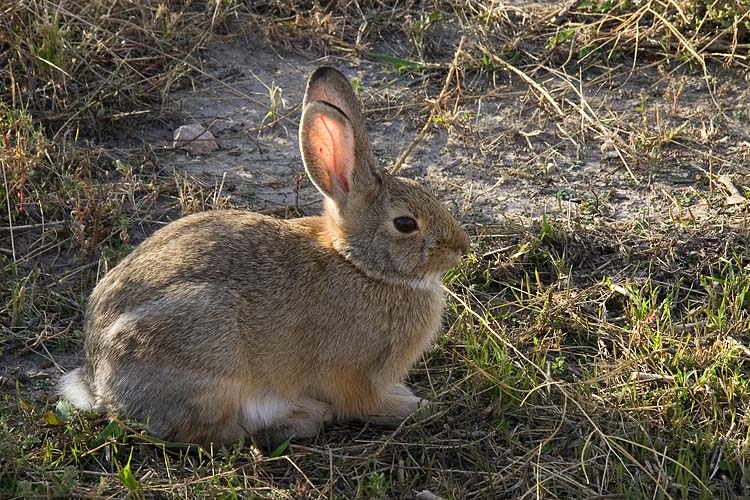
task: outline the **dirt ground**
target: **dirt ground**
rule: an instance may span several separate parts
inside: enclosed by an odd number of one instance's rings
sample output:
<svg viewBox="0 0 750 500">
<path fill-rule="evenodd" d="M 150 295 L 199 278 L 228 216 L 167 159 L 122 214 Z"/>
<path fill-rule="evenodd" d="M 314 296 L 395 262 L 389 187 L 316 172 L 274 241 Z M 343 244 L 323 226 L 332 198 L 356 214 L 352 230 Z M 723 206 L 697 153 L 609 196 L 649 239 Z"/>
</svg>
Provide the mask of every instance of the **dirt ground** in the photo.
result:
<svg viewBox="0 0 750 500">
<path fill-rule="evenodd" d="M 709 87 L 701 74 L 671 78 L 663 68 L 648 68 L 635 74 L 615 75 L 598 85 L 596 75 L 585 76 L 582 88 L 567 88 L 565 80 L 548 75 L 543 82 L 565 94 L 566 116 L 550 118 L 537 107 L 538 99 L 527 83 L 512 75 L 498 74 L 494 86 L 475 75 L 464 75 L 462 95 L 447 105 L 457 119 L 448 125 L 433 125 L 407 158 L 399 174 L 418 179 L 438 193 L 468 224 L 497 222 L 510 214 L 536 217 L 554 212 L 587 212 L 610 222 L 667 217 L 676 212 L 689 211 L 691 217 L 714 217 L 719 208 L 707 200 L 713 190 L 706 174 L 726 175 L 735 180 L 737 189 L 750 189 L 750 127 L 750 73 L 717 67 L 718 76 Z M 198 123 L 213 132 L 222 148 L 195 158 L 182 151 L 160 153 L 163 167 L 186 171 L 212 184 L 222 185 L 234 203 L 268 211 L 297 204 L 305 214 L 316 211 L 321 198 L 304 175 L 296 136 L 306 77 L 320 64 L 334 65 L 360 83 L 374 149 L 385 167 L 391 166 L 418 136 L 429 113 L 428 102 L 440 93 L 439 87 L 425 85 L 423 78 L 365 59 L 319 58 L 290 53 L 255 40 L 244 38 L 213 47 L 205 55 L 207 78 L 172 94 L 185 121 L 169 122 L 133 132 L 132 141 L 144 141 L 157 149 L 171 146 L 172 130 L 181 124 Z M 575 108 L 584 107 L 602 123 L 613 122 L 625 139 L 643 148 L 619 155 L 610 137 L 581 132 L 584 120 Z M 275 88 L 278 109 L 269 116 L 269 100 Z"/>
</svg>

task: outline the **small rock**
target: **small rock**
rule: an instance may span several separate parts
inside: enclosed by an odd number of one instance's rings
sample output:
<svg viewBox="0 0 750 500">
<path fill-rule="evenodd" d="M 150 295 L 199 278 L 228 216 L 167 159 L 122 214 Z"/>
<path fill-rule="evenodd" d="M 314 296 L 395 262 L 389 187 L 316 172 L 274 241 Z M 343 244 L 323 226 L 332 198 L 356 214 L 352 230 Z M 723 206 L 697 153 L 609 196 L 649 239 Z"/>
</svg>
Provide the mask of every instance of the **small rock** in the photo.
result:
<svg viewBox="0 0 750 500">
<path fill-rule="evenodd" d="M 174 131 L 173 138 L 174 138 L 173 147 L 185 150 L 196 155 L 208 153 L 219 148 L 217 141 L 211 132 L 199 125 L 195 124 L 191 125 L 185 125 L 181 126 Z"/>
<path fill-rule="evenodd" d="M 427 490 L 424 490 L 416 494 L 416 500 L 443 500 L 443 498 Z"/>
<path fill-rule="evenodd" d="M 748 201 L 746 198 L 738 194 L 734 194 L 729 196 L 728 196 L 726 200 L 726 204 L 730 206 L 733 205 L 738 205 L 747 203 Z"/>
</svg>

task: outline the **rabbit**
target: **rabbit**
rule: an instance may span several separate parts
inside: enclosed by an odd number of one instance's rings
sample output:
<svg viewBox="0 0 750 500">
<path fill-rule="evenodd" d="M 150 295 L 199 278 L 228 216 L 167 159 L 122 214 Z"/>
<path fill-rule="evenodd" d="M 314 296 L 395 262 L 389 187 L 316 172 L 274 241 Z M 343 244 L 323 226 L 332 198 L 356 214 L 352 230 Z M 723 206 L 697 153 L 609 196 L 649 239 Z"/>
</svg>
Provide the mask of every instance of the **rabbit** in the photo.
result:
<svg viewBox="0 0 750 500">
<path fill-rule="evenodd" d="M 60 394 L 81 409 L 108 413 L 142 422 L 152 436 L 176 442 L 230 444 L 246 437 L 266 436 L 270 440 L 315 437 L 325 423 L 334 421 L 401 422 L 425 404 L 401 380 L 431 342 L 440 326 L 445 297 L 440 278 L 470 250 L 470 238 L 443 204 L 415 181 L 391 175 L 377 163 L 366 134 L 365 119 L 354 90 L 344 75 L 332 67 L 319 67 L 307 82 L 298 134 L 305 171 L 324 198 L 323 215 L 283 220 L 242 210 L 216 210 L 186 216 L 159 229 L 105 275 L 92 292 L 84 321 L 84 366 L 62 376 Z"/>
</svg>

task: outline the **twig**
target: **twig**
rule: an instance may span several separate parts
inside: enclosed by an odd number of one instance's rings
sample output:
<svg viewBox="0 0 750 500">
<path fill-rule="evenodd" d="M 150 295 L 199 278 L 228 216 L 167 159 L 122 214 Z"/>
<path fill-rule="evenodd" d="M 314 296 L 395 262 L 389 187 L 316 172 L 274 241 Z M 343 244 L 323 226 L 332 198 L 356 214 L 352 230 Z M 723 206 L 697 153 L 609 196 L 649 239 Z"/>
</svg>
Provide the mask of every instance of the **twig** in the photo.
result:
<svg viewBox="0 0 750 500">
<path fill-rule="evenodd" d="M 418 143 L 422 141 L 432 124 L 435 117 L 439 111 L 443 99 L 447 96 L 449 87 L 453 79 L 454 73 L 457 84 L 459 83 L 458 70 L 458 58 L 463 49 L 465 38 L 462 37 L 456 50 L 451 65 L 448 70 L 444 84 L 440 93 L 433 103 L 431 112 L 423 127 L 417 136 L 411 143 L 402 153 L 392 168 L 390 173 L 394 175 L 401 169 L 405 160 L 411 153 Z"/>
<path fill-rule="evenodd" d="M 3 176 L 6 201 L 8 217 L 8 223 L 9 225 L 7 229 L 11 232 L 10 233 L 11 251 L 14 264 L 18 263 L 17 262 L 15 245 L 14 230 L 12 220 L 12 216 L 10 198 L 10 191 L 9 186 L 7 181 L 6 168 L 4 163 L 3 165 Z"/>
<path fill-rule="evenodd" d="M 9 232 L 24 230 L 33 229 L 41 227 L 41 228 L 55 226 L 59 226 L 65 224 L 65 221 L 52 221 L 48 222 L 15 226 L 14 226 L 9 222 L 10 226 L 0 227 L 0 231 L 11 231 Z"/>
</svg>

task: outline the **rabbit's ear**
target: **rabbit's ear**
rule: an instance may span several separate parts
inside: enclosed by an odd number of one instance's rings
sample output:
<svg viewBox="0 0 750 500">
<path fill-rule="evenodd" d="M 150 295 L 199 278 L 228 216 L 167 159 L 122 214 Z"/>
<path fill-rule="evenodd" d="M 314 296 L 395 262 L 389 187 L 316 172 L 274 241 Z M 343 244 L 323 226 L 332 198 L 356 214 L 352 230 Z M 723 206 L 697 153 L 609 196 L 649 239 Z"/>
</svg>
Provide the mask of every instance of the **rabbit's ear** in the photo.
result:
<svg viewBox="0 0 750 500">
<path fill-rule="evenodd" d="M 307 171 L 317 188 L 325 195 L 341 204 L 347 198 L 343 195 L 362 197 L 367 201 L 378 193 L 382 184 L 382 173 L 372 153 L 367 135 L 364 116 L 357 97 L 347 78 L 332 67 L 320 67 L 309 78 L 305 95 L 303 116 L 300 126 L 300 146 Z"/>
<path fill-rule="evenodd" d="M 300 147 L 304 164 L 309 176 L 320 192 L 336 201 L 342 201 L 350 191 L 356 162 L 353 127 L 350 121 L 341 111 L 323 102 L 314 101 L 307 104 L 304 109 L 300 126 Z"/>
<path fill-rule="evenodd" d="M 313 101 L 320 101 L 328 103 L 339 109 L 350 119 L 357 134 L 365 134 L 365 123 L 359 100 L 347 78 L 337 70 L 328 66 L 322 66 L 315 70 L 311 75 L 308 80 L 303 103 L 303 107 Z"/>
</svg>

